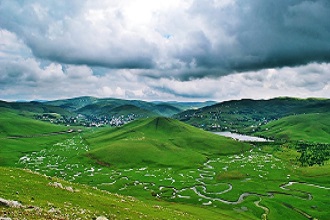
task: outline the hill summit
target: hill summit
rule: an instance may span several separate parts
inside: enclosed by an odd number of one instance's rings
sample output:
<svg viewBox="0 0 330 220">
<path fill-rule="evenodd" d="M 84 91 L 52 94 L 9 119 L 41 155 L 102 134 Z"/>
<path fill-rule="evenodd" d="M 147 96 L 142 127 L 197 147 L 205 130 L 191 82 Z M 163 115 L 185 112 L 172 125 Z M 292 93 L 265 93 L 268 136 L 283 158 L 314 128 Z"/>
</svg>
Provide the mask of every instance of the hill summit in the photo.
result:
<svg viewBox="0 0 330 220">
<path fill-rule="evenodd" d="M 108 164 L 111 166 L 128 167 L 132 165 L 150 165 L 155 164 L 167 166 L 195 166 L 204 162 L 209 154 L 228 154 L 240 152 L 249 148 L 249 145 L 242 143 L 207 132 L 186 124 L 177 120 L 163 117 L 152 118 L 137 120 L 118 129 L 104 129 L 87 137 L 87 140 L 93 150 L 88 153 L 89 157 L 103 164 Z"/>
</svg>

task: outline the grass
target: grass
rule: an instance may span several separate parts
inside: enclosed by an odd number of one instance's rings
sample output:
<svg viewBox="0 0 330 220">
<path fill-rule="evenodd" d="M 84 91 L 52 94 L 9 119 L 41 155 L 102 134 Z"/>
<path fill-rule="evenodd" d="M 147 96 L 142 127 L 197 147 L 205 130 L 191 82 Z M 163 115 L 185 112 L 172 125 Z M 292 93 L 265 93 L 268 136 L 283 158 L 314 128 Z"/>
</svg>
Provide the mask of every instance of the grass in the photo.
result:
<svg viewBox="0 0 330 220">
<path fill-rule="evenodd" d="M 324 143 L 330 143 L 330 113 L 315 113 L 313 114 L 305 114 L 289 116 L 269 123 L 261 127 L 261 132 L 256 133 L 256 135 L 260 135 L 272 138 L 279 139 L 284 139 L 293 141 L 297 141 L 301 140 L 309 142 Z"/>
<path fill-rule="evenodd" d="M 13 110 L 9 110 L 5 108 L 0 108 L 0 138 L 11 136 L 27 136 L 31 135 L 49 133 L 54 132 L 63 131 L 67 130 L 67 127 L 63 126 L 50 124 L 45 122 L 35 120 L 31 118 L 20 115 L 17 111 Z"/>
<path fill-rule="evenodd" d="M 1 139 L 0 158 L 0 166 L 15 166 L 20 158 L 26 155 L 34 152 L 38 152 L 49 147 L 58 142 L 66 139 L 73 136 L 73 134 L 60 134 L 62 135 L 47 136 L 41 137 L 27 138 L 23 138 L 11 139 L 5 138 Z"/>
<path fill-rule="evenodd" d="M 247 175 L 237 170 L 231 170 L 233 171 L 224 172 L 217 175 L 216 178 L 220 181 L 228 181 L 238 179 L 243 179 L 247 177 Z"/>
<path fill-rule="evenodd" d="M 168 208 L 161 206 L 156 202 L 147 204 L 132 197 L 122 196 L 117 194 L 113 194 L 92 188 L 85 185 L 75 184 L 51 177 L 47 177 L 27 171 L 18 169 L 0 167 L 0 177 L 2 184 L 0 191 L 0 197 L 5 199 L 19 201 L 25 208 L 13 208 L 0 206 L 0 216 L 6 216 L 15 219 L 20 219 L 24 218 L 31 219 L 94 219 L 99 216 L 105 216 L 110 219 L 180 219 L 184 218 L 195 219 L 195 217 L 183 211 L 177 210 L 172 207 Z M 72 191 L 52 186 L 55 182 L 60 184 L 64 187 L 70 187 L 75 191 Z"/>
<path fill-rule="evenodd" d="M 99 216 L 104 216 L 110 219 L 206 219 L 227 219 L 252 219 L 245 213 L 236 213 L 231 209 L 212 209 L 204 208 L 199 206 L 155 200 L 143 201 L 130 196 L 125 196 L 98 189 L 85 185 L 64 181 L 58 178 L 41 175 L 37 173 L 21 169 L 0 167 L 0 178 L 2 182 L 2 186 L 0 189 L 0 198 L 11 200 L 18 201 L 25 207 L 17 208 L 0 206 L 0 216 L 16 219 L 94 219 Z M 53 187 L 54 183 L 60 183 L 63 188 Z M 73 191 L 67 190 L 69 186 Z"/>
<path fill-rule="evenodd" d="M 225 155 L 244 151 L 250 148 L 248 144 L 237 142 L 233 140 L 209 133 L 185 124 L 173 119 L 157 117 L 159 118 L 144 119 L 133 122 L 119 129 L 107 129 L 85 136 L 86 139 L 92 150 L 87 153 L 89 157 L 109 164 L 116 167 L 129 167 L 139 165 L 150 165 L 155 164 L 158 166 L 177 166 L 183 168 L 187 167 L 198 166 L 204 162 L 209 155 Z"/>
<path fill-rule="evenodd" d="M 329 183 L 330 175 L 330 171 L 329 173 L 330 168 L 330 164 L 329 162 L 323 166 L 317 166 L 317 165 L 310 167 L 299 168 L 298 171 L 300 172 L 299 174 L 302 181 L 311 182 L 315 182 L 321 184 L 327 184 Z"/>
<path fill-rule="evenodd" d="M 276 119 L 295 114 L 320 113 L 328 113 L 330 106 L 330 99 L 316 99 L 312 98 L 308 99 L 300 99 L 285 97 L 281 98 L 277 98 L 268 100 L 253 100 L 247 99 L 226 101 L 210 106 L 194 110 L 190 110 L 182 112 L 174 116 L 174 117 L 192 125 L 208 130 L 215 131 L 229 131 L 247 133 L 252 133 L 259 130 L 260 126 Z"/>
<path fill-rule="evenodd" d="M 27 138 L 8 139 L 4 135 L 1 140 L 0 159 L 0 166 L 28 168 L 47 175 L 49 177 L 19 169 L 0 167 L 0 177 L 2 184 L 0 188 L 0 197 L 21 202 L 26 208 L 16 208 L 0 207 L 0 216 L 7 216 L 16 219 L 24 218 L 31 219 L 91 219 L 103 214 L 110 219 L 135 219 L 139 218 L 152 219 L 260 219 L 265 213 L 268 219 L 306 219 L 306 215 L 320 219 L 329 219 L 328 203 L 330 191 L 329 174 L 329 161 L 323 166 L 299 167 L 296 161 L 297 152 L 284 146 L 278 146 L 274 143 L 263 143 L 253 147 L 246 143 L 237 142 L 230 139 L 211 134 L 174 120 L 165 118 L 153 118 L 135 121 L 120 128 L 101 128 L 87 130 L 83 133 L 76 133 L 47 136 L 33 136 L 54 129 L 54 125 L 41 123 L 32 119 L 20 118 L 15 111 L 7 113 L 1 120 L 8 120 L 3 134 L 8 135 L 14 133 L 21 136 L 28 131 L 23 125 L 21 130 L 7 124 L 11 121 L 19 125 L 21 119 L 23 124 L 40 125 L 31 130 L 31 136 Z M 72 192 L 48 185 L 57 181 L 65 187 L 71 187 L 77 191 Z M 281 187 L 291 181 L 301 183 Z M 268 212 L 257 206 L 255 202 L 270 211 Z M 240 201 L 240 197 L 245 193 L 249 194 Z M 314 198 L 309 200 L 308 193 Z M 89 187 L 94 185 L 97 189 Z"/>
<path fill-rule="evenodd" d="M 30 154 L 31 158 L 37 158 L 44 155 L 43 163 L 39 164 L 37 160 L 31 159 L 28 168 L 53 176 L 58 176 L 77 183 L 85 183 L 107 191 L 135 197 L 147 203 L 160 202 L 161 206 L 181 208 L 190 214 L 195 213 L 204 213 L 203 218 L 211 219 L 218 218 L 222 215 L 236 217 L 240 219 L 257 219 L 265 212 L 253 203 L 261 199 L 261 204 L 270 209 L 272 214 L 267 217 L 271 219 L 278 219 L 288 215 L 291 219 L 305 219 L 302 215 L 282 204 L 283 203 L 294 205 L 295 209 L 303 209 L 307 213 L 313 213 L 312 207 L 316 202 L 320 213 L 313 214 L 314 217 L 329 217 L 330 213 L 327 213 L 327 207 L 324 203 L 326 200 L 318 190 L 323 190 L 323 195 L 330 192 L 326 189 L 319 189 L 305 185 L 299 185 L 299 187 L 305 187 L 305 191 L 313 194 L 313 200 L 306 200 L 306 193 L 293 190 L 284 190 L 279 187 L 290 181 L 301 181 L 315 184 L 325 187 L 330 187 L 328 182 L 329 174 L 327 166 L 321 167 L 316 166 L 311 169 L 294 166 L 290 163 L 295 156 L 290 149 L 279 151 L 275 154 L 271 153 L 272 148 L 267 146 L 261 146 L 240 154 L 226 155 L 215 155 L 197 167 L 183 168 L 172 166 L 163 166 L 152 164 L 144 166 L 137 164 L 127 167 L 107 167 L 103 166 L 83 157 L 85 143 L 82 137 L 76 136 L 46 149 L 39 154 Z M 216 200 L 221 199 L 235 202 L 245 192 L 253 193 L 238 204 L 226 204 Z M 196 187 L 197 192 L 207 197 L 199 196 L 190 187 Z M 217 194 L 228 189 L 229 185 L 233 186 L 231 190 L 221 194 Z M 286 210 L 285 215 L 277 210 Z M 294 185 L 286 188 L 293 188 L 298 186 Z M 303 207 L 299 201 L 304 201 Z M 30 165 L 34 160 L 35 166 Z M 57 167 L 49 166 L 57 164 Z M 273 194 L 274 198 L 268 195 Z"/>
<path fill-rule="evenodd" d="M 62 134 L 54 134 L 61 131 L 66 131 L 69 129 L 64 126 L 56 125 L 32 119 L 21 114 L 14 110 L 9 110 L 5 108 L 0 108 L 0 140 L 1 144 L 0 151 L 0 166 L 16 166 L 17 161 L 23 156 L 28 153 L 30 153 L 44 149 L 51 145 L 60 141 L 60 140 L 64 140 L 73 135 L 64 133 Z"/>
</svg>

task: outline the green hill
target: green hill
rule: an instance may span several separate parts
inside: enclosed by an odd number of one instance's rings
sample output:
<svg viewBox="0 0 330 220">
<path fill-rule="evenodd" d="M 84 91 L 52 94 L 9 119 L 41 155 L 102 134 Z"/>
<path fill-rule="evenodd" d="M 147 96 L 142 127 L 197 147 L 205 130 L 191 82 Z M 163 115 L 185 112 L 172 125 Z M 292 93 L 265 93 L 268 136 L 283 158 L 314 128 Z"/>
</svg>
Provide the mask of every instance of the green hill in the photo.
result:
<svg viewBox="0 0 330 220">
<path fill-rule="evenodd" d="M 113 194 L 84 185 L 76 184 L 68 182 L 52 177 L 48 177 L 25 170 L 0 167 L 0 177 L 1 181 L 0 194 L 0 218 L 6 217 L 12 219 L 95 219 L 100 216 L 104 216 L 108 219 L 179 219 L 187 218 L 192 219 L 200 218 L 176 209 L 172 207 L 166 208 L 159 202 L 150 202 L 146 203 L 132 197 Z M 19 203 L 14 203 L 10 204 L 10 201 L 19 201 Z"/>
<path fill-rule="evenodd" d="M 13 166 L 18 161 L 20 157 L 24 156 L 28 152 L 37 151 L 55 143 L 60 139 L 65 139 L 69 133 L 62 131 L 66 131 L 69 129 L 65 126 L 55 125 L 50 123 L 44 122 L 27 117 L 23 113 L 23 115 L 18 111 L 6 108 L 0 108 L 0 165 Z"/>
<path fill-rule="evenodd" d="M 68 129 L 64 126 L 55 125 L 40 121 L 22 115 L 17 111 L 6 108 L 0 107 L 0 137 L 15 136 L 26 136 L 30 135 L 43 134 L 53 132 L 64 131 Z"/>
<path fill-rule="evenodd" d="M 153 118 L 140 120 L 130 123 L 119 129 L 106 129 L 98 131 L 86 138 L 93 150 L 88 153 L 88 156 L 102 164 L 107 164 L 111 166 L 126 167 L 140 165 L 145 165 L 191 167 L 195 167 L 205 162 L 208 155 L 222 155 L 236 153 L 249 149 L 249 145 L 242 143 L 207 132 L 201 130 L 185 124 L 176 120 L 162 117 Z"/>
<path fill-rule="evenodd" d="M 152 103 L 159 104 L 163 104 L 173 106 L 183 111 L 191 109 L 195 109 L 202 108 L 208 106 L 210 106 L 216 104 L 216 102 L 214 101 L 196 102 L 184 102 L 172 101 L 169 101 L 165 102 L 154 102 Z"/>
<path fill-rule="evenodd" d="M 155 112 L 159 115 L 160 115 L 164 116 L 169 117 L 182 111 L 181 110 L 181 109 L 177 107 L 173 106 L 169 104 L 163 103 L 155 105 L 154 110 L 153 108 L 153 112 Z"/>
<path fill-rule="evenodd" d="M 99 98 L 84 96 L 85 97 L 80 97 L 69 99 L 51 101 L 47 102 L 47 104 L 60 107 L 80 114 L 88 115 L 107 116 L 117 114 L 132 114 L 139 115 L 142 111 L 146 115 L 145 117 L 152 115 L 157 115 L 153 112 L 155 104 L 137 100 L 127 100 L 111 98 Z M 123 113 L 118 112 L 117 108 L 123 106 L 122 108 L 125 109 Z M 128 109 L 128 105 L 132 107 L 132 109 Z"/>
<path fill-rule="evenodd" d="M 173 117 L 187 123 L 207 130 L 230 131 L 238 131 L 243 133 L 247 133 L 257 131 L 260 126 L 269 122 L 270 121 L 291 115 L 297 114 L 329 112 L 330 106 L 330 99 L 319 99 L 313 98 L 305 99 L 301 99 L 285 97 L 278 98 L 267 100 L 252 100 L 248 99 L 227 101 L 195 110 L 189 110 L 176 115 Z"/>
<path fill-rule="evenodd" d="M 33 102 L 10 102 L 0 101 L 0 108 L 3 108 L 15 110 L 21 113 L 22 114 L 35 114 L 52 113 L 56 113 L 65 116 L 71 116 L 76 114 L 71 112 L 70 112 L 60 107 L 56 106 L 48 105 L 44 103 L 37 102 L 31 101 Z"/>
<path fill-rule="evenodd" d="M 164 116 L 168 117 L 178 113 L 184 110 L 210 105 L 216 103 L 211 101 L 205 102 L 148 102 L 140 100 L 129 100 L 110 98 L 98 98 L 86 96 L 67 99 L 44 102 L 48 105 L 53 106 L 65 109 L 65 110 L 78 113 L 83 114 L 87 116 L 91 115 L 104 116 L 108 116 L 117 113 L 112 111 L 112 109 L 123 106 L 125 106 L 127 114 L 133 114 L 137 115 L 144 110 L 143 117 L 148 117 L 152 115 L 157 115 Z M 128 109 L 127 106 L 135 107 L 131 109 Z"/>
<path fill-rule="evenodd" d="M 103 103 L 98 103 L 92 104 L 85 106 L 75 112 L 86 115 L 108 116 L 134 115 L 138 117 L 148 117 L 157 115 L 157 114 L 153 112 L 136 106 L 131 104 L 115 103 Z"/>
<path fill-rule="evenodd" d="M 285 117 L 270 123 L 261 127 L 261 131 L 255 134 L 264 136 L 278 139 L 297 140 L 303 140 L 309 142 L 330 143 L 330 113 L 314 113 L 312 114 L 306 114 L 296 115 Z"/>
<path fill-rule="evenodd" d="M 113 115 L 117 116 L 124 115 L 131 115 L 133 114 L 137 116 L 144 117 L 156 116 L 157 114 L 144 109 L 138 107 L 133 105 L 127 104 L 128 105 L 123 105 L 116 107 L 112 109 L 111 108 L 110 114 Z"/>
<path fill-rule="evenodd" d="M 126 100 L 106 100 L 91 104 L 85 106 L 75 111 L 78 113 L 86 115 L 97 115 L 101 116 L 108 115 L 114 116 L 115 115 L 131 115 L 133 114 L 142 117 L 147 117 L 160 115 L 163 116 L 170 116 L 177 113 L 181 111 L 181 110 L 173 106 L 165 104 L 160 104 L 156 105 L 154 104 L 141 101 L 133 100 L 132 101 Z"/>
<path fill-rule="evenodd" d="M 97 98 L 88 96 L 84 96 L 82 97 L 78 97 L 69 99 L 57 100 L 45 102 L 49 105 L 56 106 L 57 106 L 65 109 L 69 111 L 75 111 L 87 105 L 89 105 L 97 102 L 98 100 Z"/>
</svg>

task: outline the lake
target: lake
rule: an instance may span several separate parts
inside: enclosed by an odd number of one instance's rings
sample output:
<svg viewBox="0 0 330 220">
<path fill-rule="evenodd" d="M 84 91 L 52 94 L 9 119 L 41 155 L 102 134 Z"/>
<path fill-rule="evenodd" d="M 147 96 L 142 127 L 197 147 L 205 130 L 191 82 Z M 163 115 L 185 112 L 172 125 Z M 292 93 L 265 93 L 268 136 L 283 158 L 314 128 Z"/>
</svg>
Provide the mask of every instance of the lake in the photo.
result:
<svg viewBox="0 0 330 220">
<path fill-rule="evenodd" d="M 240 141 L 245 141 L 262 142 L 270 142 L 271 140 L 266 139 L 258 137 L 251 136 L 239 134 L 238 133 L 226 132 L 212 132 L 214 133 L 218 135 L 219 135 L 232 138 L 237 140 Z"/>
</svg>

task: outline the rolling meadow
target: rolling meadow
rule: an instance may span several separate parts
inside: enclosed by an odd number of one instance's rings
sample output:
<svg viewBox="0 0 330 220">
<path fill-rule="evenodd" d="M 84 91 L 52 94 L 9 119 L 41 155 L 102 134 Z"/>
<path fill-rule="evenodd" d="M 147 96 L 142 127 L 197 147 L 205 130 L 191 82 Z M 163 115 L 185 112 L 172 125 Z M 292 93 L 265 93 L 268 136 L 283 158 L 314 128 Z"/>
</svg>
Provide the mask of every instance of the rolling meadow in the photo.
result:
<svg viewBox="0 0 330 220">
<path fill-rule="evenodd" d="M 259 126 L 254 135 L 269 138 L 270 142 L 242 142 L 194 127 L 178 120 L 161 116 L 155 116 L 137 119 L 119 127 L 87 127 L 52 123 L 34 119 L 34 112 L 2 107 L 0 117 L 0 138 L 1 142 L 0 155 L 0 174 L 3 185 L 0 190 L 0 216 L 16 219 L 89 219 L 104 216 L 109 219 L 274 219 L 328 219 L 330 215 L 328 208 L 330 192 L 329 171 L 329 112 L 289 115 Z"/>
</svg>

